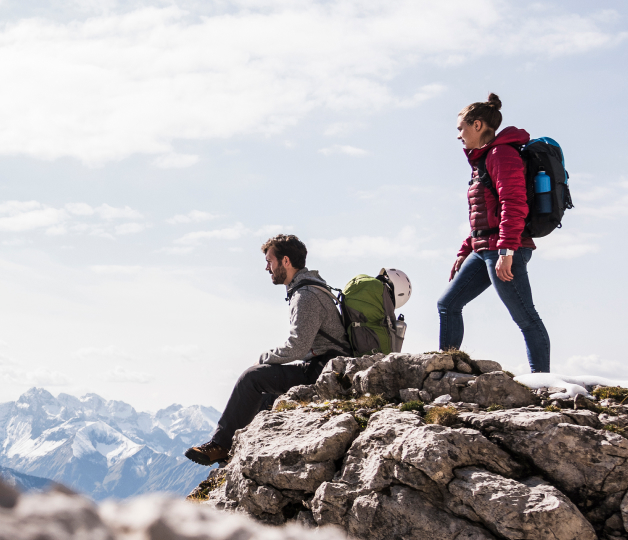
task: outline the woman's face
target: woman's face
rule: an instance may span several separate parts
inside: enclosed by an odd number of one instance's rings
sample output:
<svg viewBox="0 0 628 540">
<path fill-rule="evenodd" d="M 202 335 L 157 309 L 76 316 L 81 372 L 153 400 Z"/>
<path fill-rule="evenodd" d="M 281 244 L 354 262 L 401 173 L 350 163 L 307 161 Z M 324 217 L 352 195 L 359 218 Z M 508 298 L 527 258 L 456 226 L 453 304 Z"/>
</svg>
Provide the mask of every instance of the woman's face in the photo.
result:
<svg viewBox="0 0 628 540">
<path fill-rule="evenodd" d="M 483 133 L 485 131 L 483 122 L 477 120 L 473 123 L 469 124 L 464 120 L 462 116 L 458 116 L 457 128 L 459 133 L 457 138 L 462 141 L 464 148 L 471 150 L 472 149 L 480 147 Z"/>
</svg>

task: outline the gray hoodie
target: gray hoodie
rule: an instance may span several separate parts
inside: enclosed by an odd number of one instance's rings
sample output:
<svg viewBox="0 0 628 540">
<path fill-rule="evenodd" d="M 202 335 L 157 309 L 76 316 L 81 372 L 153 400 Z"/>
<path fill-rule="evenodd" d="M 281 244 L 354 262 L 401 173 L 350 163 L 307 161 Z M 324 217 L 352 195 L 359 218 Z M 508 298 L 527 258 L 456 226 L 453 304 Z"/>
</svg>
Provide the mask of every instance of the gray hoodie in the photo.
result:
<svg viewBox="0 0 628 540">
<path fill-rule="evenodd" d="M 328 340 L 318 333 L 319 329 L 325 332 L 342 343 L 348 348 L 350 347 L 345 330 L 341 322 L 339 311 L 330 296 L 323 291 L 313 286 L 306 286 L 297 290 L 293 295 L 290 301 L 290 334 L 288 340 L 281 346 L 262 353 L 259 364 L 282 364 L 298 360 L 309 360 L 332 349 L 344 353 L 341 348 Z M 326 284 L 317 271 L 304 268 L 296 273 L 291 283 L 286 286 L 289 292 L 300 280 L 319 280 L 322 286 Z"/>
</svg>

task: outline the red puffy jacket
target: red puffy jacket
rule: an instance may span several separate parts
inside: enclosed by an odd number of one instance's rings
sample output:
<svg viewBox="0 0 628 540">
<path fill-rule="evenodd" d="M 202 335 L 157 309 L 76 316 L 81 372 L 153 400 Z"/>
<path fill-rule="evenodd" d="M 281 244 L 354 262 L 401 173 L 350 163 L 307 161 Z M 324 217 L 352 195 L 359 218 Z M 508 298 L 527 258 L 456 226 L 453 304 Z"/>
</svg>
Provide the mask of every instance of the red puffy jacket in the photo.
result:
<svg viewBox="0 0 628 540">
<path fill-rule="evenodd" d="M 506 127 L 491 142 L 480 148 L 465 151 L 473 172 L 474 181 L 468 189 L 469 213 L 471 231 L 499 228 L 499 232 L 486 236 L 475 238 L 470 235 L 463 243 L 457 256 L 468 256 L 472 251 L 491 250 L 503 248 L 515 250 L 521 247 L 536 249 L 532 238 L 521 238 L 528 212 L 524 164 L 516 149 L 509 145 L 513 143 L 523 145 L 530 141 L 529 134 L 524 130 L 513 127 Z M 494 196 L 479 180 L 476 166 L 479 159 L 487 153 L 486 168 L 500 197 L 498 202 Z M 499 203 L 499 210 L 496 215 L 495 209 Z"/>
</svg>

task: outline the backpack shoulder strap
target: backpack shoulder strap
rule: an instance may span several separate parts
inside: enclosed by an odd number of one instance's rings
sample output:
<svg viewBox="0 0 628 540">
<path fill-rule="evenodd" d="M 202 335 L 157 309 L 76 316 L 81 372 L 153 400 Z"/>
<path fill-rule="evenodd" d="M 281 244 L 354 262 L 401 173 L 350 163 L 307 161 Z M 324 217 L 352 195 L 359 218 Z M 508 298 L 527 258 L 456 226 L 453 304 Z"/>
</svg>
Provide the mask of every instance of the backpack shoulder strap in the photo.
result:
<svg viewBox="0 0 628 540">
<path fill-rule="evenodd" d="M 487 170 L 486 164 L 487 154 L 485 154 L 477 163 L 478 177 L 479 181 L 490 191 L 496 200 L 499 205 L 499 196 L 497 191 Z"/>
<path fill-rule="evenodd" d="M 306 280 L 302 280 L 288 291 L 288 296 L 285 301 L 290 300 L 295 292 L 300 289 L 307 286 L 315 287 L 329 295 L 335 304 L 340 304 L 340 299 L 333 294 L 331 287 L 321 285 L 320 281 Z M 350 356 L 353 356 L 353 351 L 341 342 L 322 330 L 320 328 L 317 333 L 321 335 L 330 342 L 337 346 Z M 342 316 L 339 314 L 342 323 Z"/>
<path fill-rule="evenodd" d="M 288 290 L 287 295 L 286 301 L 290 301 L 295 292 L 302 288 L 307 286 L 314 287 L 326 293 L 333 299 L 335 303 L 338 303 L 338 299 L 331 291 L 331 287 L 326 286 L 322 285 L 320 281 L 308 280 L 300 280 L 295 286 Z"/>
</svg>

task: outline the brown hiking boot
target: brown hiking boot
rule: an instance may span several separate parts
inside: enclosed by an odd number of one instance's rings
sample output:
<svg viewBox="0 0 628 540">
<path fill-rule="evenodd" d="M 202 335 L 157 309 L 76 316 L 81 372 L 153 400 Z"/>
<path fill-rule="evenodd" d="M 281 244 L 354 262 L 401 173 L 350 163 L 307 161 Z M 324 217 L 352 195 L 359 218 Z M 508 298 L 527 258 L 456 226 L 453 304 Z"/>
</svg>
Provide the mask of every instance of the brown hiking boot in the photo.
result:
<svg viewBox="0 0 628 540">
<path fill-rule="evenodd" d="M 223 461 L 228 457 L 229 451 L 211 441 L 196 447 L 192 447 L 185 451 L 185 457 L 200 465 L 209 466 L 219 461 Z"/>
</svg>

